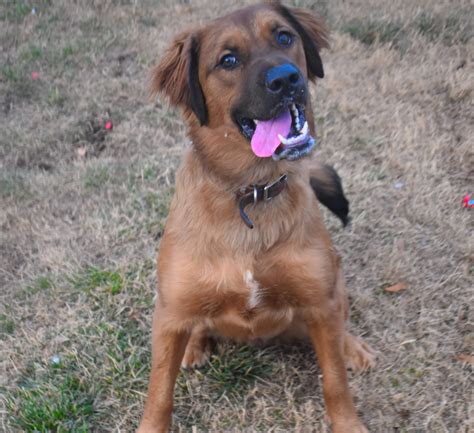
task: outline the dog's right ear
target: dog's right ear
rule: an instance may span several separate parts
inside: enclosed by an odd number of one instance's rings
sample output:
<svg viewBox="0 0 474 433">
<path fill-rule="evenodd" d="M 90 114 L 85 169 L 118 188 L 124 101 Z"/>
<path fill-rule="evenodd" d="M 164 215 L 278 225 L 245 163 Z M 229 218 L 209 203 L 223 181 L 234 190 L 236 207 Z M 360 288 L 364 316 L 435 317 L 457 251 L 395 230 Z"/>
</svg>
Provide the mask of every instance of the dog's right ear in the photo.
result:
<svg viewBox="0 0 474 433">
<path fill-rule="evenodd" d="M 198 72 L 199 58 L 199 46 L 197 37 L 189 31 L 182 33 L 175 38 L 171 45 L 167 50 L 162 60 L 152 71 L 152 78 L 150 88 L 150 95 L 155 98 L 158 93 L 163 93 L 169 100 L 172 105 L 191 110 L 197 117 L 201 125 L 207 124 L 207 111 L 205 100 L 199 80 Z"/>
</svg>

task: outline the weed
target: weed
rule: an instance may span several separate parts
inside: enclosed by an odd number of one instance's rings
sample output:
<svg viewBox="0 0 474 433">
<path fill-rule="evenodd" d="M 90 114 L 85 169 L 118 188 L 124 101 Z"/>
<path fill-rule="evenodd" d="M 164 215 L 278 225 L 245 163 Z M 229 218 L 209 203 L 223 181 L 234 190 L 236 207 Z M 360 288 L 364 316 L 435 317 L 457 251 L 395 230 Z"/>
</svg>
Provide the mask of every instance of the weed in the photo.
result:
<svg viewBox="0 0 474 433">
<path fill-rule="evenodd" d="M 47 99 L 48 104 L 52 106 L 56 106 L 60 107 L 64 106 L 66 99 L 66 97 L 64 93 L 56 86 L 49 91 Z"/>
</svg>

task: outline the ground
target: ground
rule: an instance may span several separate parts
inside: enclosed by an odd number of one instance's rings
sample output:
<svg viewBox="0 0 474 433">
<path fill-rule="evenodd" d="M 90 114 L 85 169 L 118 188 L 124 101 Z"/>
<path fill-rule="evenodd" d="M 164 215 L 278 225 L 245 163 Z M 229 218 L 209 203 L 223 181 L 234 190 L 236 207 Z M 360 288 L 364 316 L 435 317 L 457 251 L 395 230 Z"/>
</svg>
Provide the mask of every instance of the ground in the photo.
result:
<svg viewBox="0 0 474 433">
<path fill-rule="evenodd" d="M 175 33 L 249 2 L 119 0 L 43 0 L 31 1 L 9 0 L 0 4 L 0 393 L 0 429 L 6 432 L 132 432 L 142 412 L 150 361 L 150 324 L 155 286 L 155 258 L 173 190 L 175 169 L 188 142 L 179 113 L 162 102 L 147 99 L 148 74 Z M 343 230 L 334 217 L 324 214 L 341 256 L 351 300 L 351 330 L 365 338 L 378 352 L 377 368 L 362 374 L 350 374 L 350 384 L 362 419 L 373 433 L 443 432 L 466 433 L 474 431 L 472 360 L 473 349 L 473 211 L 462 207 L 463 195 L 474 194 L 472 1 L 335 0 L 293 0 L 292 5 L 310 7 L 325 17 L 332 31 L 331 50 L 322 53 L 326 75 L 313 90 L 318 139 L 314 157 L 334 165 L 340 173 L 351 205 L 352 227 Z M 304 345 L 261 349 L 222 343 L 206 368 L 181 373 L 175 391 L 174 431 L 253 432 L 329 432 L 322 399 L 320 373 L 310 346 Z M 401 282 L 407 289 L 395 293 L 384 290 Z"/>
</svg>

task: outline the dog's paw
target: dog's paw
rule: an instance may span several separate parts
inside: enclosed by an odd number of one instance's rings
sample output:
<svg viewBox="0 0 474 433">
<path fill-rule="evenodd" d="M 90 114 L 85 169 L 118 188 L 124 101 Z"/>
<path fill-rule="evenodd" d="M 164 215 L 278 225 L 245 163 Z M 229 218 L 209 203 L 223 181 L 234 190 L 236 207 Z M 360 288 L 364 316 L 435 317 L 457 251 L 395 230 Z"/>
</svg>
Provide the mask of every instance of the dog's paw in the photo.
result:
<svg viewBox="0 0 474 433">
<path fill-rule="evenodd" d="M 362 371 L 375 366 L 375 357 L 376 359 L 375 351 L 366 343 L 360 338 L 348 333 L 346 333 L 344 344 L 344 351 L 346 367 L 354 371 Z"/>
<path fill-rule="evenodd" d="M 160 426 L 156 426 L 149 425 L 146 423 L 142 422 L 138 428 L 135 433 L 165 433 L 169 432 L 169 426 L 168 424 Z"/>
<path fill-rule="evenodd" d="M 209 360 L 212 350 L 212 345 L 210 339 L 206 337 L 200 338 L 193 341 L 192 336 L 186 348 L 185 353 L 181 365 L 182 368 L 197 368 L 203 366 Z"/>
<path fill-rule="evenodd" d="M 338 424 L 334 424 L 332 430 L 333 428 L 333 433 L 370 433 L 367 429 L 363 424 L 358 421 L 355 422 Z"/>
</svg>

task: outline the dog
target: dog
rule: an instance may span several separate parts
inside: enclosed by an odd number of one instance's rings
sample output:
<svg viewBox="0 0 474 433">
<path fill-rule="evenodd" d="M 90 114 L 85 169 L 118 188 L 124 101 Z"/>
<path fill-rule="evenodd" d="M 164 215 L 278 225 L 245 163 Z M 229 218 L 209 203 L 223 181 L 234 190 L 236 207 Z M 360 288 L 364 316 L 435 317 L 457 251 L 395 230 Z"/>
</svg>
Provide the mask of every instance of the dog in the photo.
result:
<svg viewBox="0 0 474 433">
<path fill-rule="evenodd" d="M 176 37 L 153 73 L 150 93 L 165 95 L 172 105 L 181 108 L 192 144 L 185 154 L 176 177 L 176 192 L 171 204 L 157 262 L 159 287 L 152 327 L 152 364 L 147 400 L 138 433 L 168 432 L 173 406 L 173 389 L 180 367 L 198 367 L 209 359 L 212 336 L 219 335 L 243 342 L 288 337 L 309 337 L 315 349 L 323 376 L 323 394 L 334 433 L 363 433 L 368 431 L 357 415 L 349 390 L 346 368 L 364 369 L 374 365 L 374 352 L 365 342 L 346 331 L 348 304 L 339 257 L 334 248 L 320 213 L 317 198 L 347 224 L 348 206 L 338 174 L 330 167 L 313 161 L 308 157 L 315 145 L 313 116 L 308 85 L 325 74 L 319 51 L 328 47 L 328 30 L 320 18 L 303 9 L 287 7 L 278 2 L 267 2 L 246 7 L 198 28 L 185 31 Z"/>
</svg>

